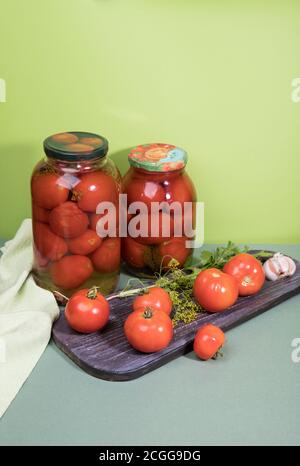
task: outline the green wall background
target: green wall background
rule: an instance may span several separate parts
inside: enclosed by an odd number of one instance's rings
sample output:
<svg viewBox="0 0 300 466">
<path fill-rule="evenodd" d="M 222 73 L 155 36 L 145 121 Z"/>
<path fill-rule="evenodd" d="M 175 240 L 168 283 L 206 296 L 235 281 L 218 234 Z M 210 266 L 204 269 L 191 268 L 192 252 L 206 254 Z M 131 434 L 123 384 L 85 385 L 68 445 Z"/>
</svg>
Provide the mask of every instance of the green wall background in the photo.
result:
<svg viewBox="0 0 300 466">
<path fill-rule="evenodd" d="M 151 141 L 170 142 L 186 148 L 190 155 L 188 170 L 197 185 L 200 200 L 205 201 L 205 242 L 223 242 L 229 239 L 241 242 L 300 242 L 300 140 L 299 135 L 300 105 L 291 100 L 291 81 L 300 75 L 300 3 L 296 1 L 262 1 L 119 0 L 0 0 L 0 78 L 6 79 L 7 103 L 0 103 L 0 237 L 11 237 L 23 218 L 30 215 L 29 179 L 32 168 L 42 154 L 42 140 L 53 132 L 78 129 L 99 132 L 109 138 L 112 157 L 124 172 L 127 166 L 126 156 L 128 147 Z"/>
</svg>

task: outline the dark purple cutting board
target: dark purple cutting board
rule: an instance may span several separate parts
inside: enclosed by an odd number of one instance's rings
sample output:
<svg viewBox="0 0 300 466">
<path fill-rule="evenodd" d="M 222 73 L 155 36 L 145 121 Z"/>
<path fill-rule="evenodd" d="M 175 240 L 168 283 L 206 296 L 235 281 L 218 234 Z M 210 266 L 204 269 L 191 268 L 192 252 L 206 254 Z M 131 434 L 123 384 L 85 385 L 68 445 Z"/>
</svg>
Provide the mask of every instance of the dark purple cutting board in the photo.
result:
<svg viewBox="0 0 300 466">
<path fill-rule="evenodd" d="M 220 327 L 225 331 L 254 317 L 284 301 L 300 292 L 300 262 L 295 261 L 297 266 L 296 273 L 291 277 L 282 279 L 276 282 L 267 281 L 261 291 L 255 296 L 239 298 L 235 305 L 221 313 L 200 313 L 197 319 L 189 324 L 179 324 L 175 329 L 173 341 L 166 349 L 158 353 L 144 354 L 133 349 L 128 343 L 123 332 L 124 321 L 131 310 L 131 304 L 134 298 L 118 299 L 110 301 L 111 311 L 110 322 L 103 331 L 87 335 L 80 334 L 72 330 L 68 325 L 65 319 L 63 309 L 59 318 L 53 326 L 53 338 L 57 346 L 85 371 L 96 377 L 108 380 L 117 381 L 130 380 L 141 376 L 165 364 L 175 358 L 191 350 L 194 337 L 198 328 L 205 323 L 212 323 Z"/>
</svg>

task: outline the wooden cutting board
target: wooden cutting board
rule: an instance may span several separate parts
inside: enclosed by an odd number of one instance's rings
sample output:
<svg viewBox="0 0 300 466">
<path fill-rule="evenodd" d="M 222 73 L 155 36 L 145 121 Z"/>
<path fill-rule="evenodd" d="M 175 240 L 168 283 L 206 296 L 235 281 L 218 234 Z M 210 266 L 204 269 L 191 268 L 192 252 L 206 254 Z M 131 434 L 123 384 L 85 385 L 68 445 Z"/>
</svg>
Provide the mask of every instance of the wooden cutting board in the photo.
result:
<svg viewBox="0 0 300 466">
<path fill-rule="evenodd" d="M 63 308 L 59 318 L 53 326 L 53 338 L 57 346 L 85 371 L 98 378 L 114 381 L 123 381 L 137 378 L 159 367 L 191 350 L 194 337 L 198 328 L 205 323 L 212 323 L 220 327 L 225 331 L 254 317 L 284 301 L 300 292 L 300 262 L 296 261 L 296 273 L 291 277 L 282 279 L 276 282 L 266 281 L 261 291 L 255 296 L 239 298 L 235 305 L 221 313 L 200 313 L 196 320 L 189 324 L 180 324 L 175 328 L 173 341 L 166 349 L 157 353 L 147 354 L 140 353 L 132 348 L 127 341 L 123 332 L 123 325 L 127 316 L 131 311 L 131 305 L 134 297 L 123 299 L 115 299 L 110 302 L 111 310 L 111 315 L 109 323 L 104 330 L 87 335 L 80 334 L 72 330 L 68 325 L 65 318 Z"/>
</svg>

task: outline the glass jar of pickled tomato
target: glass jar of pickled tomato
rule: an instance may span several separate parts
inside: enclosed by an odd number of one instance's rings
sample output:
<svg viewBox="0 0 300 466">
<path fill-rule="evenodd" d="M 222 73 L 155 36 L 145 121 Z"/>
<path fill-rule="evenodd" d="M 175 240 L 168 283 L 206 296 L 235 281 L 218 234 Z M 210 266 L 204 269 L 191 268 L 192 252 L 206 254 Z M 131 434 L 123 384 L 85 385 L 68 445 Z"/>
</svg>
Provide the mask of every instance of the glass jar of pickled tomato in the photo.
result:
<svg viewBox="0 0 300 466">
<path fill-rule="evenodd" d="M 70 296 L 79 289 L 97 286 L 102 293 L 107 294 L 113 290 L 119 277 L 120 261 L 120 239 L 116 228 L 102 229 L 100 234 L 97 226 L 99 219 L 106 214 L 95 210 L 104 202 L 109 202 L 115 208 L 116 214 L 115 227 L 117 224 L 118 206 L 121 178 L 118 170 L 112 161 L 107 157 L 108 143 L 106 139 L 96 134 L 81 132 L 68 132 L 51 135 L 44 142 L 45 158 L 38 163 L 34 170 L 31 181 L 33 234 L 34 246 L 34 267 L 33 272 L 36 282 L 41 286 L 52 291 L 57 291 L 66 296 Z"/>
<path fill-rule="evenodd" d="M 127 237 L 122 238 L 122 256 L 131 272 L 140 276 L 151 276 L 155 273 L 173 266 L 183 267 L 192 253 L 192 241 L 195 235 L 196 193 L 193 183 L 185 170 L 187 159 L 187 153 L 181 148 L 168 144 L 155 143 L 138 146 L 131 151 L 128 157 L 130 168 L 122 180 L 122 192 L 127 195 Z"/>
</svg>

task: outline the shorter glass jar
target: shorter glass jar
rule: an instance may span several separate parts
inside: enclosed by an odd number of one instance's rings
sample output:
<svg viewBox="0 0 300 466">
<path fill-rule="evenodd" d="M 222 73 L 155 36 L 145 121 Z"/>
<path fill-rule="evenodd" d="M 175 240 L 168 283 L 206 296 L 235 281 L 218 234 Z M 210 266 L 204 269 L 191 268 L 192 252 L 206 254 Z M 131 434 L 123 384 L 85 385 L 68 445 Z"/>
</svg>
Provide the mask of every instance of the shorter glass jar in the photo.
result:
<svg viewBox="0 0 300 466">
<path fill-rule="evenodd" d="M 44 140 L 44 149 L 47 156 L 35 166 L 31 181 L 33 234 L 34 244 L 34 277 L 37 283 L 44 288 L 70 296 L 79 289 L 97 286 L 102 293 L 107 294 L 115 288 L 119 277 L 120 261 L 120 239 L 116 231 L 109 235 L 99 236 L 97 225 L 100 216 L 95 212 L 99 203 L 109 201 L 114 205 L 117 215 L 121 178 L 119 172 L 113 162 L 107 158 L 108 144 L 106 139 L 96 134 L 81 132 L 58 133 Z"/>
<path fill-rule="evenodd" d="M 196 191 L 192 182 L 185 170 L 187 159 L 187 153 L 182 149 L 170 144 L 155 143 L 138 146 L 131 151 L 128 157 L 131 167 L 123 178 L 122 187 L 123 194 L 127 194 L 128 213 L 127 218 L 128 237 L 122 239 L 122 256 L 130 271 L 136 275 L 146 277 L 175 265 L 183 267 L 192 253 L 191 242 L 194 238 L 195 222 Z M 140 234 L 134 229 L 137 225 L 141 226 L 146 219 L 145 231 Z M 135 209 L 136 202 L 141 202 L 147 209 L 147 213 L 143 209 Z"/>
</svg>

